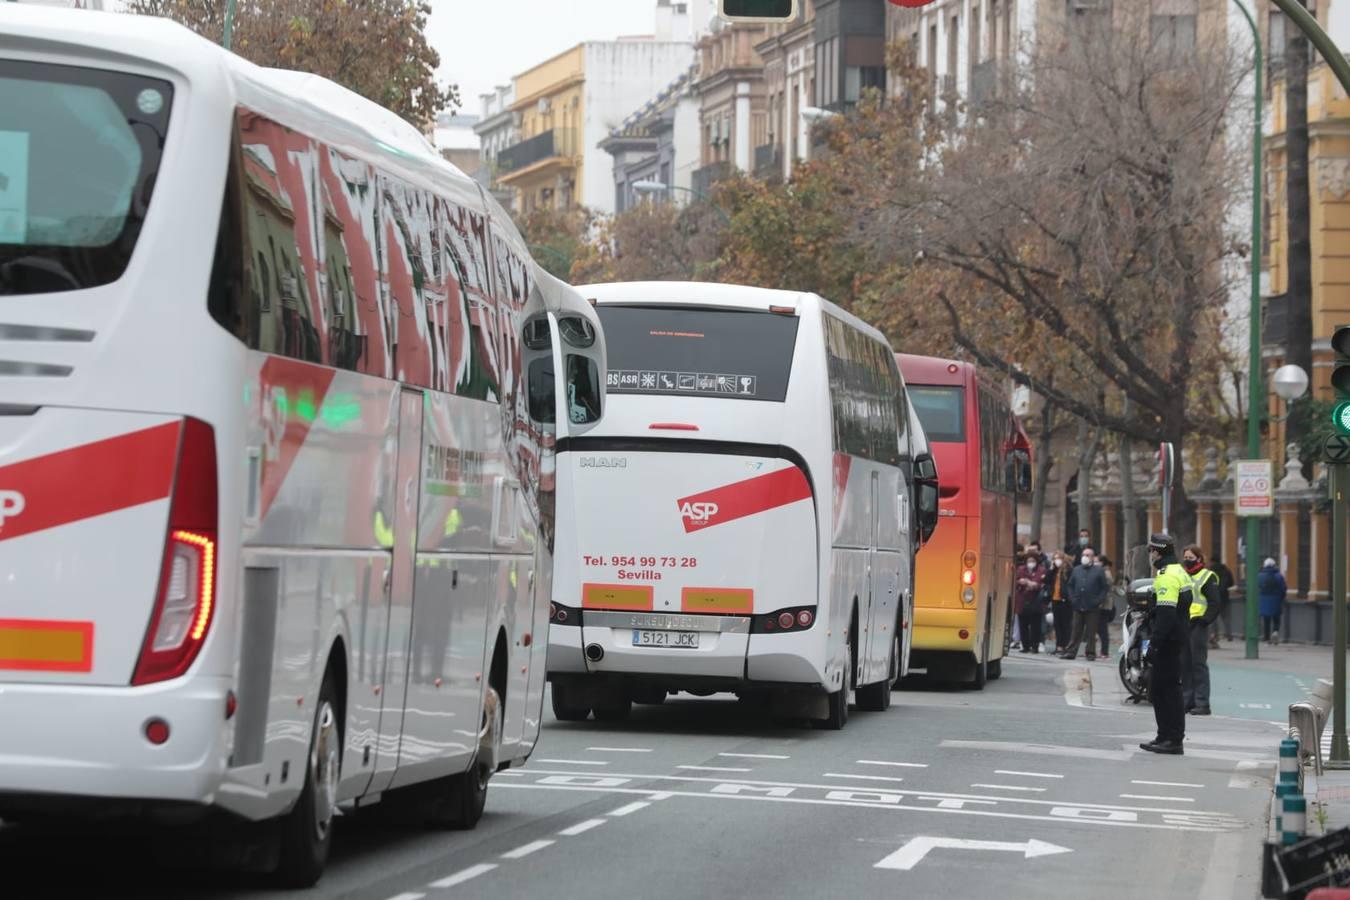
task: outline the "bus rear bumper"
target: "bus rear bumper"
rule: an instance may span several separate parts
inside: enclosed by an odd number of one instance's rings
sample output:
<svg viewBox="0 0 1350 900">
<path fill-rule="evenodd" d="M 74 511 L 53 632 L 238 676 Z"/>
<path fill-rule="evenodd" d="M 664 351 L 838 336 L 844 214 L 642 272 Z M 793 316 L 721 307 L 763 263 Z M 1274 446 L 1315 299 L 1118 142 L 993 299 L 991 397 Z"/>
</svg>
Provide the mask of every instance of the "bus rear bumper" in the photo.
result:
<svg viewBox="0 0 1350 900">
<path fill-rule="evenodd" d="M 974 652 L 979 633 L 976 623 L 976 609 L 972 607 L 963 609 L 948 609 L 916 608 L 915 613 L 915 622 L 912 640 L 912 652 L 929 650 Z"/>
<path fill-rule="evenodd" d="M 225 717 L 229 678 L 191 677 L 160 685 L 142 687 L 74 686 L 5 683 L 0 691 L 0 751 L 0 818 L 15 805 L 26 811 L 59 814 L 74 804 L 98 799 L 189 804 L 212 804 L 227 767 L 230 730 Z M 146 737 L 146 723 L 159 718 L 169 725 L 169 738 L 158 746 Z"/>
<path fill-rule="evenodd" d="M 582 650 L 582 628 L 575 626 L 550 624 L 546 660 L 546 672 L 551 673 L 586 673 L 586 667 Z"/>
</svg>

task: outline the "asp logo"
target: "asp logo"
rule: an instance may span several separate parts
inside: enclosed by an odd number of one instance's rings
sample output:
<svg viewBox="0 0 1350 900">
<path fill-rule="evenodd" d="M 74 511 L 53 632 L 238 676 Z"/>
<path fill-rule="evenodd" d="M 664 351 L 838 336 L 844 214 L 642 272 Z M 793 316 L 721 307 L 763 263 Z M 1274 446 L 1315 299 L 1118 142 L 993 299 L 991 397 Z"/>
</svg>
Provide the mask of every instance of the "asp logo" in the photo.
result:
<svg viewBox="0 0 1350 900">
<path fill-rule="evenodd" d="M 25 496 L 20 492 L 12 490 L 0 490 L 0 530 L 3 530 L 6 519 L 16 517 L 22 513 L 26 506 Z"/>
<path fill-rule="evenodd" d="M 718 504 L 710 502 L 690 502 L 686 501 L 680 505 L 681 516 L 689 521 L 687 525 L 699 526 L 708 524 L 711 519 L 716 516 L 720 508 Z"/>
</svg>

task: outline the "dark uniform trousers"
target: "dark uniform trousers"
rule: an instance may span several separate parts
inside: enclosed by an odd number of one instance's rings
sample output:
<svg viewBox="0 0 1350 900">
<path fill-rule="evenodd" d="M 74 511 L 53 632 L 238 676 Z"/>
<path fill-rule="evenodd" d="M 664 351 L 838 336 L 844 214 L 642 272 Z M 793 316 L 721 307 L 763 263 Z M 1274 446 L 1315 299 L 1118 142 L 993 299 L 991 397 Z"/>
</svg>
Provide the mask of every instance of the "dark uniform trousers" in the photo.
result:
<svg viewBox="0 0 1350 900">
<path fill-rule="evenodd" d="M 1150 690 L 1150 701 L 1154 708 L 1159 741 L 1183 742 L 1185 729 L 1185 711 L 1182 687 L 1182 659 L 1184 638 L 1173 638 L 1165 642 L 1152 645 L 1155 651 L 1152 663 Z"/>
<path fill-rule="evenodd" d="M 1208 709 L 1210 704 L 1210 681 L 1207 661 L 1209 628 L 1196 618 L 1190 624 L 1189 635 L 1182 658 L 1184 708 L 1188 711 L 1193 708 Z"/>
</svg>

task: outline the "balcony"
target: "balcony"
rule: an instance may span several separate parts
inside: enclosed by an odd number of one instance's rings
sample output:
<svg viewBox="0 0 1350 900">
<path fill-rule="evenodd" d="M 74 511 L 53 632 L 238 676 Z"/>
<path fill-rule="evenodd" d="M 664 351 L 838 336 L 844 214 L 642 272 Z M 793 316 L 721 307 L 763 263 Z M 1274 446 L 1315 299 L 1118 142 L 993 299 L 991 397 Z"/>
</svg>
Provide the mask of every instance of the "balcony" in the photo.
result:
<svg viewBox="0 0 1350 900">
<path fill-rule="evenodd" d="M 691 176 L 691 189 L 698 194 L 706 196 L 714 184 L 730 176 L 734 170 L 733 164 L 729 161 L 719 161 L 704 166 L 694 171 Z"/>
<path fill-rule="evenodd" d="M 558 158 L 569 158 L 576 155 L 575 133 L 573 129 L 554 129 L 516 143 L 502 150 L 497 157 L 498 174 L 504 179 L 547 160 Z"/>
<path fill-rule="evenodd" d="M 757 179 L 771 179 L 782 174 L 782 160 L 781 147 L 776 143 L 773 142 L 755 147 L 754 154 L 754 174 Z"/>
</svg>

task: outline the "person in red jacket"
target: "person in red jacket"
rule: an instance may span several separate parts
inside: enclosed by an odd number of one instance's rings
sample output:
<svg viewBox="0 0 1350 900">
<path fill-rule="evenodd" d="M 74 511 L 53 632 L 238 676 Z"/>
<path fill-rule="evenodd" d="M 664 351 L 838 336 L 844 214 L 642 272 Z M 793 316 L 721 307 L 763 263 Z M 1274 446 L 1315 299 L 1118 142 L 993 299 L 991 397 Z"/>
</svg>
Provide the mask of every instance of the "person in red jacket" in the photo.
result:
<svg viewBox="0 0 1350 900">
<path fill-rule="evenodd" d="M 1015 605 L 1019 619 L 1023 653 L 1039 653 L 1043 639 L 1044 611 L 1042 597 L 1046 575 L 1042 568 L 1042 560 L 1038 555 L 1027 554 L 1024 565 L 1016 572 Z"/>
</svg>

